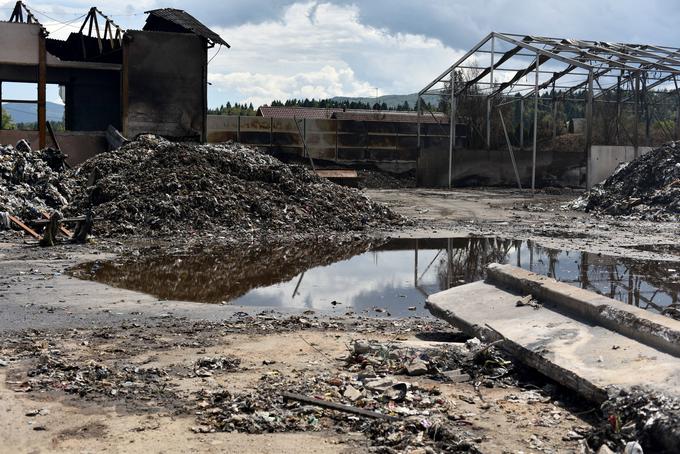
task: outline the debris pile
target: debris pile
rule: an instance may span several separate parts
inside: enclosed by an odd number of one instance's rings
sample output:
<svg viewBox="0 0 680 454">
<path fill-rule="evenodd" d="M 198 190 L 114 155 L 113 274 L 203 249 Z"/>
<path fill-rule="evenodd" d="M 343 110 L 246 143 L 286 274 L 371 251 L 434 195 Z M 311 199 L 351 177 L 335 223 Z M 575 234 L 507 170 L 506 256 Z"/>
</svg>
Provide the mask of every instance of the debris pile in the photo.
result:
<svg viewBox="0 0 680 454">
<path fill-rule="evenodd" d="M 410 171 L 398 174 L 379 170 L 371 170 L 367 169 L 358 171 L 358 173 L 361 178 L 359 184 L 359 188 L 378 189 L 391 189 L 414 188 L 416 185 L 415 171 Z"/>
<path fill-rule="evenodd" d="M 49 351 L 42 354 L 35 367 L 29 370 L 27 374 L 29 379 L 20 385 L 23 391 L 61 389 L 67 393 L 93 397 L 105 395 L 119 398 L 136 400 L 147 396 L 175 398 L 167 371 L 159 368 L 142 368 L 132 365 L 124 366 L 119 369 L 113 369 L 96 361 L 82 362 L 71 362 L 61 357 L 58 351 Z"/>
<path fill-rule="evenodd" d="M 635 388 L 630 391 L 618 390 L 612 390 L 610 398 L 602 404 L 601 410 L 605 419 L 601 425 L 592 429 L 587 438 L 589 445 L 596 449 L 604 444 L 615 452 L 620 452 L 628 445 L 632 443 L 638 443 L 644 448 L 645 452 L 674 452 L 680 444 L 680 400 L 655 392 L 639 388 Z"/>
<path fill-rule="evenodd" d="M 356 231 L 388 224 L 402 223 L 403 219 L 381 204 L 373 202 L 356 190 L 337 186 L 300 166 L 286 164 L 253 148 L 234 143 L 203 145 L 170 142 L 154 136 L 143 136 L 111 153 L 100 154 L 88 160 L 75 174 L 80 190 L 71 208 L 77 212 L 86 212 L 91 204 L 96 219 L 95 230 L 101 234 L 121 234 L 137 232 L 166 234 L 185 231 L 226 230 L 231 233 L 242 232 L 246 233 L 261 229 L 295 232 L 328 231 Z M 87 188 L 87 181 L 93 173 L 97 176 L 94 186 Z"/>
<path fill-rule="evenodd" d="M 5 212 L 25 220 L 30 219 L 41 218 L 42 214 L 54 210 L 62 210 L 68 203 L 70 196 L 69 186 L 62 179 L 62 172 L 64 168 L 65 156 L 57 150 L 48 149 L 40 151 L 34 151 L 22 140 L 17 148 L 10 146 L 0 146 L 0 212 Z"/>
<path fill-rule="evenodd" d="M 632 162 L 621 165 L 611 176 L 578 199 L 570 204 L 571 208 L 580 209 L 601 214 L 620 216 L 631 216 L 642 219 L 664 221 L 674 221 L 680 219 L 680 144 L 673 142 L 645 154 Z"/>
<path fill-rule="evenodd" d="M 477 340 L 452 347 L 428 348 L 408 348 L 372 341 L 356 340 L 345 359 L 345 367 L 339 373 L 327 372 L 311 375 L 300 370 L 289 376 L 275 373 L 263 375 L 256 390 L 240 393 L 232 393 L 223 388 L 198 391 L 196 412 L 199 425 L 192 429 L 197 432 L 235 431 L 254 434 L 284 432 L 333 430 L 341 433 L 362 432 L 369 438 L 376 452 L 410 452 L 415 449 L 433 448 L 438 452 L 480 452 L 476 444 L 480 441 L 466 429 L 467 425 L 457 413 L 454 407 L 436 386 L 424 386 L 410 379 L 400 380 L 398 375 L 452 381 L 471 381 L 470 375 L 460 372 L 462 367 L 474 367 L 480 381 L 484 380 L 482 371 L 491 361 L 488 356 L 478 362 L 475 356 L 483 350 L 494 356 L 493 347 L 484 349 Z M 489 373 L 497 374 L 497 370 L 488 369 Z"/>
</svg>

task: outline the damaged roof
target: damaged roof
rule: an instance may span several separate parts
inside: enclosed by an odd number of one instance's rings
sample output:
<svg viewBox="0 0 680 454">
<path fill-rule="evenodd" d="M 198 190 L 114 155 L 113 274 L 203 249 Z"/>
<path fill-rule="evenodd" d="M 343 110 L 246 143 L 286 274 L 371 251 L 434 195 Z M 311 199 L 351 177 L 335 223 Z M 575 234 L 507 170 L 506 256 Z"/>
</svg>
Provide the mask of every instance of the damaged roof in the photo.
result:
<svg viewBox="0 0 680 454">
<path fill-rule="evenodd" d="M 231 46 L 216 33 L 212 31 L 191 15 L 183 10 L 171 8 L 155 9 L 146 12 L 149 16 L 144 27 L 145 31 L 182 31 L 192 33 L 202 37 L 209 41 L 210 43 L 223 45 L 228 48 Z M 177 30 L 178 26 L 181 30 Z"/>
</svg>

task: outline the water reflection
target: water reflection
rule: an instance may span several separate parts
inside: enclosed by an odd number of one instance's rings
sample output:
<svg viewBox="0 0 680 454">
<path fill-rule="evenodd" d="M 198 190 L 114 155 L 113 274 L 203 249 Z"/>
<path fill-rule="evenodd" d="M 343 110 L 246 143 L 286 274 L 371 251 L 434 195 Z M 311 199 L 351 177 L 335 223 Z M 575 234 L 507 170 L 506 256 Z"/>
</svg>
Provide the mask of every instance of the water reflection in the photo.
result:
<svg viewBox="0 0 680 454">
<path fill-rule="evenodd" d="M 485 237 L 481 238 L 421 239 L 402 239 L 376 243 L 355 241 L 338 244 L 333 242 L 273 243 L 180 255 L 160 255 L 128 260 L 117 263 L 88 264 L 75 270 L 74 275 L 152 294 L 161 298 L 214 303 L 224 301 L 247 306 L 290 307 L 385 314 L 396 316 L 429 315 L 422 305 L 429 294 L 484 278 L 488 263 L 509 263 L 649 310 L 673 312 L 680 296 L 680 263 L 640 261 L 544 248 L 534 242 Z"/>
</svg>

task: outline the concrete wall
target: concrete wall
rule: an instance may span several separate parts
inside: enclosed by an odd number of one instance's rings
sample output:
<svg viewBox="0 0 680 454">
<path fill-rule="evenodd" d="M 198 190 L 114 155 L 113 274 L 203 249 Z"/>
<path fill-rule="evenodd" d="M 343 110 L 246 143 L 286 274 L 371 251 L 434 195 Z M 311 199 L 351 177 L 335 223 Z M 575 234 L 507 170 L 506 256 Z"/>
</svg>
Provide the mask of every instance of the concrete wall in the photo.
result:
<svg viewBox="0 0 680 454">
<path fill-rule="evenodd" d="M 55 132 L 61 148 L 69 157 L 67 161 L 70 165 L 75 166 L 81 163 L 87 159 L 97 154 L 108 150 L 105 132 Z M 0 144 L 14 146 L 20 139 L 27 139 L 36 149 L 38 142 L 38 131 L 0 130 Z M 47 141 L 47 146 L 54 146 L 48 134 Z"/>
<path fill-rule="evenodd" d="M 327 160 L 345 164 L 359 164 L 370 163 L 386 170 L 401 172 L 415 169 L 417 157 L 417 124 L 412 123 L 381 121 L 327 120 L 298 120 L 299 130 L 293 119 L 284 119 L 261 117 L 210 116 L 208 118 L 208 142 L 221 142 L 231 140 L 254 146 L 265 147 L 275 152 L 304 156 L 304 141 L 307 145 L 307 151 L 313 158 Z M 443 138 L 448 131 L 448 125 L 423 124 L 421 132 L 424 140 Z"/>
<path fill-rule="evenodd" d="M 205 122 L 205 104 L 206 76 L 205 72 L 206 52 L 203 39 L 193 34 L 133 31 L 127 31 L 131 38 L 127 60 L 129 69 L 128 82 L 129 87 L 127 127 L 124 132 L 126 136 L 132 138 L 141 133 L 152 133 L 175 138 L 186 138 L 193 137 L 202 139 Z"/>
<path fill-rule="evenodd" d="M 635 148 L 632 146 L 615 146 L 593 145 L 589 156 L 587 184 L 588 189 L 601 182 L 611 175 L 618 166 L 622 163 L 632 161 L 635 157 Z M 651 147 L 638 147 L 638 155 L 640 156 L 652 149 Z"/>
<path fill-rule="evenodd" d="M 41 28 L 39 25 L 35 24 L 0 22 L 0 59 L 0 63 L 8 63 L 20 65 L 37 65 L 39 60 L 39 39 Z"/>
<path fill-rule="evenodd" d="M 458 149 L 454 151 L 452 185 L 457 186 L 517 186 L 516 179 L 508 150 L 480 150 Z M 561 152 L 550 152 L 543 151 L 537 154 L 536 186 L 558 186 L 581 187 L 585 186 L 585 159 L 583 153 Z M 430 145 L 421 155 L 418 161 L 417 184 L 422 187 L 448 187 L 449 152 L 448 151 L 448 139 L 437 146 Z M 523 188 L 531 186 L 532 152 L 528 150 L 514 152 Z"/>
</svg>

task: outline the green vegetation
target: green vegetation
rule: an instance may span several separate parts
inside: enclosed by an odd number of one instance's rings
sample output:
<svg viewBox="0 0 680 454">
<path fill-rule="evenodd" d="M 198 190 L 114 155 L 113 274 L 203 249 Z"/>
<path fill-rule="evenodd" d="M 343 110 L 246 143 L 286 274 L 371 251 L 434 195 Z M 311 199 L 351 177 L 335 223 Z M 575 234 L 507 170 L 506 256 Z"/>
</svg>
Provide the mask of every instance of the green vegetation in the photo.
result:
<svg viewBox="0 0 680 454">
<path fill-rule="evenodd" d="M 12 120 L 11 116 L 6 110 L 2 109 L 1 114 L 1 118 L 0 129 L 16 129 L 16 125 L 12 122 Z"/>
<path fill-rule="evenodd" d="M 226 105 L 222 105 L 218 108 L 214 109 L 209 109 L 207 114 L 214 115 L 223 115 L 246 116 L 255 116 L 257 112 L 252 103 L 248 105 L 244 104 L 234 103 L 233 105 L 228 101 Z"/>
<path fill-rule="evenodd" d="M 401 104 L 395 107 L 390 107 L 384 102 L 371 104 L 367 102 L 352 100 L 320 99 L 289 99 L 284 102 L 276 100 L 271 103 L 271 107 L 300 107 L 323 108 L 334 108 L 357 109 L 369 110 L 398 111 L 411 111 L 413 107 L 409 105 L 409 101 L 405 101 Z"/>
</svg>

